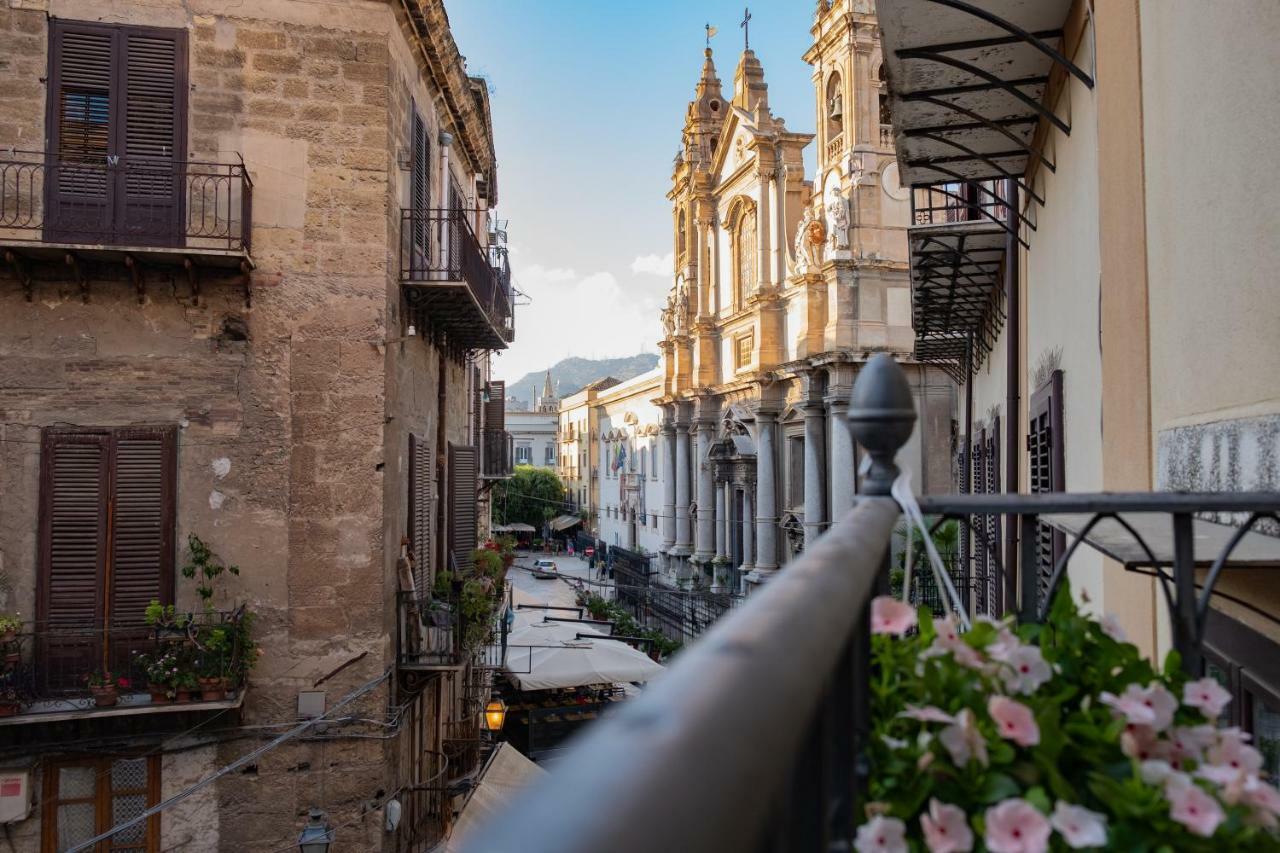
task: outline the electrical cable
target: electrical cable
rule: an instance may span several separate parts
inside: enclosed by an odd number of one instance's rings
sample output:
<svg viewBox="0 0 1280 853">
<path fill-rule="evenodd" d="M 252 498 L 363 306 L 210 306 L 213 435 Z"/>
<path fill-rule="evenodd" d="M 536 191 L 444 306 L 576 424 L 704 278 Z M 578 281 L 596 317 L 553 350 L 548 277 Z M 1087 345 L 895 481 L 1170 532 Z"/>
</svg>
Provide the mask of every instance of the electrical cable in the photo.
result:
<svg viewBox="0 0 1280 853">
<path fill-rule="evenodd" d="M 370 692 L 390 677 L 391 669 L 381 675 L 350 692 L 329 709 L 318 716 L 303 722 L 275 738 L 266 744 L 244 755 L 215 772 L 128 820 L 115 825 L 103 833 L 69 848 L 65 853 L 79 853 L 93 848 L 100 842 L 109 840 L 121 831 L 138 825 L 149 818 L 182 801 L 227 774 L 243 766 L 301 734 L 320 722 L 324 722 L 330 714 Z"/>
</svg>

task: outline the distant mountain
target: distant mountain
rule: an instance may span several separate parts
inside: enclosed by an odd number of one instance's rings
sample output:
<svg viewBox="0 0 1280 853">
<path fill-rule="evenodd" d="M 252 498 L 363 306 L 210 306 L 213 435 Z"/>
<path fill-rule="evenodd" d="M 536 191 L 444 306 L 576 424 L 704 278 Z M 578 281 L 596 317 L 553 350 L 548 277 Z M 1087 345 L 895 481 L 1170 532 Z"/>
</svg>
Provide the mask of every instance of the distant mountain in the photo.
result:
<svg viewBox="0 0 1280 853">
<path fill-rule="evenodd" d="M 551 367 L 552 382 L 558 397 L 562 398 L 574 393 L 593 381 L 608 376 L 624 381 L 654 368 L 658 362 L 658 355 L 653 353 L 642 353 L 635 356 L 605 359 L 565 358 Z M 540 397 L 543 392 L 546 368 L 528 373 L 518 380 L 507 384 L 508 407 L 526 409 L 531 405 L 530 394 L 535 390 Z"/>
</svg>

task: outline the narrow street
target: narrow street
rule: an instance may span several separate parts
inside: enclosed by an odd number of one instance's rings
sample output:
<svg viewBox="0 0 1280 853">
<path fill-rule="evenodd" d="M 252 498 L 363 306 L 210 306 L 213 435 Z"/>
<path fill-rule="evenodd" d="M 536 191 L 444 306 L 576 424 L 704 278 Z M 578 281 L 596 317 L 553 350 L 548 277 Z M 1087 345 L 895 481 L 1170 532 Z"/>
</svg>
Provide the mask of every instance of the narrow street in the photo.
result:
<svg viewBox="0 0 1280 853">
<path fill-rule="evenodd" d="M 576 605 L 574 589 L 567 580 L 561 579 L 538 579 L 529 570 L 535 559 L 550 559 L 555 563 L 559 572 L 566 578 L 589 580 L 594 573 L 589 567 L 587 561 L 576 556 L 551 556 L 522 551 L 517 554 L 516 562 L 509 571 L 507 577 L 513 588 L 513 603 L 517 605 L 535 604 L 556 607 L 570 607 Z"/>
</svg>

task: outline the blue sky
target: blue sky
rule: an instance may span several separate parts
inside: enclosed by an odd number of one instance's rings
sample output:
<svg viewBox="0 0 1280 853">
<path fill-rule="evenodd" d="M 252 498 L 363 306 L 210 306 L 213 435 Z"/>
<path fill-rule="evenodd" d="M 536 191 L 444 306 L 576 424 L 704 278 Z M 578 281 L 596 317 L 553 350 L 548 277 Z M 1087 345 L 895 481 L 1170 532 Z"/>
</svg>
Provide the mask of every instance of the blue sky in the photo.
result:
<svg viewBox="0 0 1280 853">
<path fill-rule="evenodd" d="M 607 357 L 654 351 L 661 334 L 658 312 L 670 286 L 671 216 L 666 194 L 686 108 L 700 73 L 706 22 L 720 30 L 712 42 L 717 69 L 728 97 L 742 46 L 742 0 L 611 2 L 607 0 L 445 0 L 451 26 L 470 73 L 484 75 L 490 82 L 498 160 L 499 218 L 508 219 L 515 281 L 534 302 L 517 309 L 517 341 L 494 365 L 497 378 L 512 379 L 568 356 Z M 809 45 L 814 3 L 804 0 L 776 0 L 751 7 L 751 46 L 764 65 L 772 110 L 794 130 L 811 131 L 815 122 L 810 68 L 800 58 Z"/>
</svg>

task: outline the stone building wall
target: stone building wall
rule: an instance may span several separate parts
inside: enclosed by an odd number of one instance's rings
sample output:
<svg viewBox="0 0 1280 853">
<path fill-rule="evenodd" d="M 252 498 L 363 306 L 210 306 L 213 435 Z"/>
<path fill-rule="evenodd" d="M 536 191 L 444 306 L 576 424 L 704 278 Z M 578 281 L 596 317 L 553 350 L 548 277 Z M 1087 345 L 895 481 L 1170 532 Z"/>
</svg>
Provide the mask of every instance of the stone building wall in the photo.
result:
<svg viewBox="0 0 1280 853">
<path fill-rule="evenodd" d="M 330 703 L 394 666 L 396 559 L 406 527 L 408 432 L 437 439 L 439 383 L 446 387 L 445 440 L 468 442 L 467 369 L 421 337 L 387 344 L 404 334 L 398 268 L 399 209 L 405 198 L 406 102 L 412 90 L 437 132 L 434 104 L 389 4 L 359 0 L 341 7 L 297 1 L 130 4 L 97 0 L 22 0 L 0 10 L 0 148 L 43 148 L 48 15 L 189 29 L 189 145 L 191 158 L 230 162 L 242 155 L 254 182 L 252 307 L 246 306 L 238 278 L 209 275 L 197 303 L 185 277 L 149 269 L 142 306 L 122 269 L 93 269 L 87 305 L 66 270 L 39 267 L 31 303 L 7 267 L 0 267 L 0 492 L 7 497 L 0 511 L 1 609 L 34 614 L 41 426 L 65 423 L 101 426 L 147 423 L 180 425 L 177 541 L 181 566 L 187 533 L 196 533 L 243 573 L 226 581 L 227 599 L 247 601 L 259 615 L 255 633 L 264 650 L 245 700 L 243 724 L 267 727 L 294 721 L 299 690 L 323 689 Z M 386 842 L 376 799 L 397 787 L 398 742 L 370 739 L 288 744 L 218 783 L 211 794 L 163 817 L 163 838 L 179 845 L 189 825 L 207 846 L 180 849 L 272 850 L 295 839 L 308 807 L 318 804 L 341 829 L 338 849 L 374 850 Z M 166 757 L 162 778 L 166 796 L 258 745 L 252 737 Z M 355 717 L 385 719 L 392 689 L 384 684 L 350 709 Z M 20 825 L 15 838 L 38 840 L 38 815 Z M 179 604 L 193 605 L 191 585 L 177 578 Z M 318 680 L 349 663 L 317 689 Z M 433 711 L 422 725 L 439 726 Z"/>
</svg>

